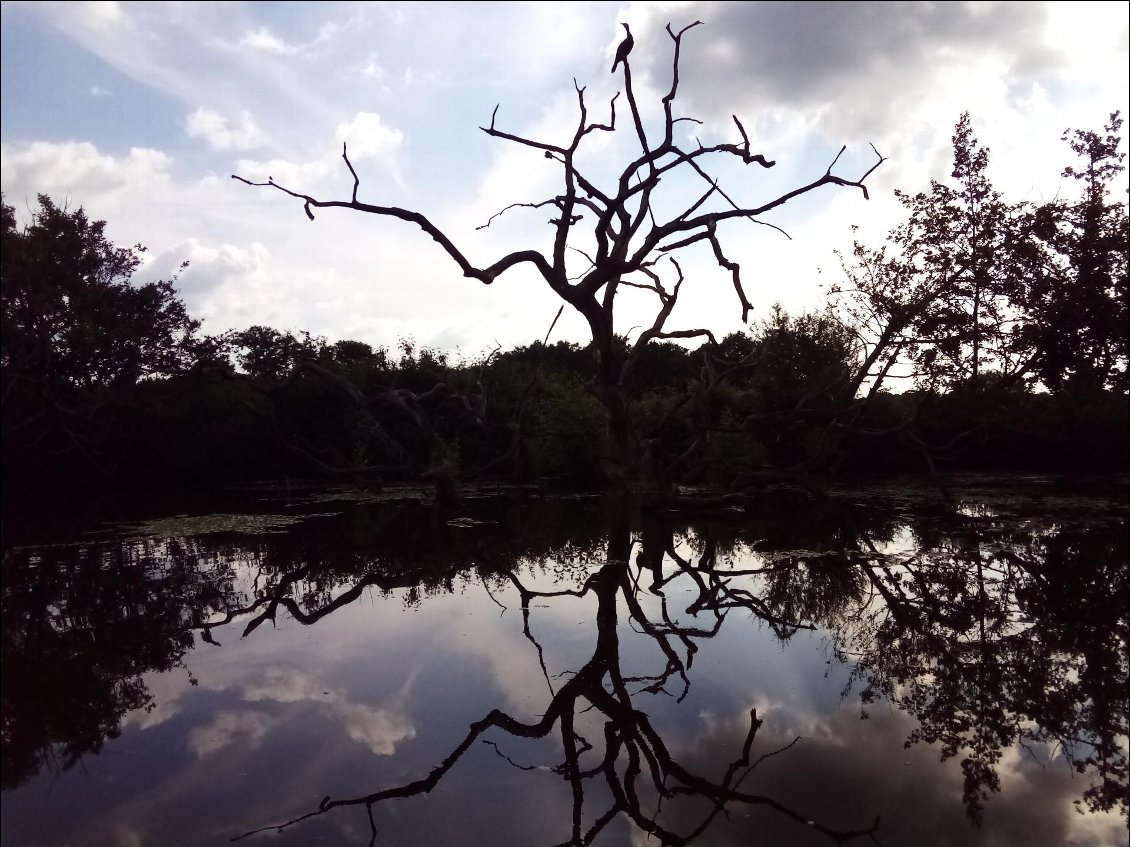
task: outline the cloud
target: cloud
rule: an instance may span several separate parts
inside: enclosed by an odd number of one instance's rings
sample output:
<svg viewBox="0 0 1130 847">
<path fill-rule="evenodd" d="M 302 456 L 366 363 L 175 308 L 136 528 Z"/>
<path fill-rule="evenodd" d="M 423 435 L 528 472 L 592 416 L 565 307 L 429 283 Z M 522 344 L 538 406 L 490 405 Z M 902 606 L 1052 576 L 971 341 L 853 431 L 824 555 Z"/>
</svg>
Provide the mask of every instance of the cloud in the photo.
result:
<svg viewBox="0 0 1130 847">
<path fill-rule="evenodd" d="M 362 76 L 368 79 L 379 82 L 384 80 L 387 75 L 387 71 L 377 60 L 377 54 L 374 52 L 370 52 L 356 70 Z"/>
<path fill-rule="evenodd" d="M 95 0 L 95 2 L 89 2 L 80 4 L 67 12 L 76 28 L 90 31 L 96 34 L 101 34 L 117 29 L 130 28 L 130 21 L 121 3 L 110 0 Z"/>
<path fill-rule="evenodd" d="M 199 107 L 186 119 L 185 130 L 190 137 L 203 139 L 212 150 L 247 150 L 262 146 L 264 138 L 249 111 L 242 111 L 237 121 L 230 121 L 220 114 L 204 107 Z"/>
<path fill-rule="evenodd" d="M 946 78 L 948 88 L 953 77 L 987 61 L 999 73 L 1020 85 L 1063 65 L 1063 57 L 1046 40 L 1046 4 L 981 3 L 971 4 L 789 2 L 750 4 L 696 3 L 685 14 L 708 22 L 688 35 L 683 67 L 689 86 L 694 78 L 711 80 L 709 86 L 694 86 L 695 103 L 716 119 L 728 120 L 732 109 L 770 113 L 781 108 L 809 115 L 818 127 L 839 136 L 846 130 L 861 136 L 884 134 L 921 98 L 943 88 L 936 84 Z M 670 61 L 669 50 L 653 49 L 649 54 L 648 72 L 666 78 Z M 657 20 L 648 23 L 649 29 L 657 30 Z"/>
<path fill-rule="evenodd" d="M 308 58 L 318 56 L 328 43 L 332 41 L 343 28 L 342 24 L 331 20 L 321 24 L 313 38 L 303 43 L 291 43 L 276 35 L 264 26 L 246 31 L 235 44 L 219 42 L 222 46 L 238 50 L 250 50 L 277 56 L 300 56 Z"/>
<path fill-rule="evenodd" d="M 150 708 L 133 710 L 125 714 L 121 723 L 122 728 L 133 727 L 143 731 L 159 725 L 180 714 L 182 705 L 181 700 L 185 692 L 184 677 L 177 674 L 156 674 L 147 677 L 146 684 L 153 699 Z"/>
<path fill-rule="evenodd" d="M 368 112 L 358 112 L 351 121 L 337 125 L 335 133 L 336 141 L 348 143 L 350 158 L 354 160 L 382 158 L 395 153 L 402 145 L 404 138 L 403 131 L 384 124 L 379 114 Z"/>
<path fill-rule="evenodd" d="M 673 9 L 634 3 L 630 13 L 640 29 L 635 53 L 643 77 L 666 84 L 670 74 L 670 45 L 662 25 L 704 20 L 684 38 L 680 98 L 684 113 L 706 121 L 706 134 L 732 133 L 731 114 L 740 116 L 755 147 L 778 160 L 781 173 L 816 154 L 829 160 L 842 143 L 866 152 L 871 142 L 890 158 L 870 182 L 877 192 L 900 187 L 914 192 L 947 175 L 950 135 L 960 112 L 969 111 L 982 141 L 993 149 L 993 172 L 1002 190 L 1024 192 L 1034 200 L 1054 194 L 1059 172 L 1057 146 L 1067 111 L 1084 126 L 1095 126 L 1126 98 L 1125 71 L 1126 10 L 1108 8 L 1108 26 L 1095 26 L 1098 7 L 1081 16 L 1076 5 L 1046 3 L 872 3 L 790 2 L 745 4 L 706 2 Z M 1100 89 L 1122 88 L 1116 102 L 1095 104 L 1094 95 Z M 1054 166 L 1042 173 L 1033 173 L 1050 159 Z"/>
<path fill-rule="evenodd" d="M 96 85 L 90 88 L 90 95 L 96 98 L 108 97 L 113 96 L 113 92 L 109 90 Z"/>
<path fill-rule="evenodd" d="M 277 55 L 295 55 L 301 51 L 301 47 L 289 44 L 271 33 L 265 26 L 258 29 L 246 32 L 237 43 L 238 47 L 256 50 Z"/>
<path fill-rule="evenodd" d="M 15 198 L 31 198 L 42 192 L 57 198 L 70 196 L 85 204 L 93 196 L 130 189 L 141 189 L 167 183 L 173 159 L 156 149 L 133 147 L 124 158 L 101 153 L 92 143 L 71 141 L 58 143 L 39 141 L 24 145 L 0 144 L 0 184 L 10 203 Z"/>
<path fill-rule="evenodd" d="M 146 262 L 143 273 L 154 278 L 169 279 L 177 275 L 177 291 L 188 307 L 191 314 L 209 321 L 222 317 L 231 319 L 240 316 L 239 304 L 225 304 L 221 291 L 244 292 L 256 291 L 267 285 L 271 263 L 271 254 L 263 244 L 256 241 L 245 247 L 223 242 L 216 244 L 200 239 L 190 238 L 154 256 Z M 245 324 L 255 323 L 252 313 L 243 316 Z M 181 264 L 187 261 L 190 265 L 180 272 Z"/>
<path fill-rule="evenodd" d="M 416 734 L 415 728 L 405 717 L 388 711 L 350 703 L 336 703 L 331 706 L 331 710 L 343 723 L 350 737 L 354 740 L 365 745 L 374 755 L 389 756 L 396 752 L 397 743 L 415 738 Z"/>
<path fill-rule="evenodd" d="M 234 165 L 234 173 L 251 181 L 265 181 L 269 178 L 279 184 L 317 196 L 323 180 L 336 170 L 339 163 L 328 157 L 320 156 L 306 161 L 295 161 L 279 158 L 263 161 L 248 159 L 237 160 Z"/>
<path fill-rule="evenodd" d="M 341 143 L 348 144 L 350 160 L 354 162 L 369 160 L 377 162 L 383 171 L 392 177 L 399 187 L 402 183 L 397 162 L 397 155 L 404 142 L 404 133 L 397 128 L 388 126 L 376 112 L 357 112 L 351 120 L 337 124 L 334 134 L 335 144 L 319 144 L 309 159 L 299 160 L 278 158 L 265 161 L 241 159 L 235 163 L 235 174 L 254 181 L 264 181 L 270 178 L 281 185 L 321 198 L 325 192 L 341 190 L 343 177 L 348 180 L 349 175 L 341 161 Z"/>
<path fill-rule="evenodd" d="M 248 684 L 243 687 L 243 699 L 251 701 L 266 700 L 287 703 L 318 699 L 320 695 L 329 695 L 329 691 L 323 689 L 313 677 L 300 671 L 271 668 L 260 681 Z"/>
</svg>

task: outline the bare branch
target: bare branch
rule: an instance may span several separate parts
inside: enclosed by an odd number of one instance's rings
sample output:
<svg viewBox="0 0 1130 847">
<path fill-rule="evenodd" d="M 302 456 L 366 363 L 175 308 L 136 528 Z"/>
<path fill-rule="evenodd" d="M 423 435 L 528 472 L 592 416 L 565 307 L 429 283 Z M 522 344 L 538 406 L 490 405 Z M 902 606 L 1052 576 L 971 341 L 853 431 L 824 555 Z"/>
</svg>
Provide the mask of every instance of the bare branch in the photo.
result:
<svg viewBox="0 0 1130 847">
<path fill-rule="evenodd" d="M 843 148 L 821 178 L 780 195 L 775 199 L 759 206 L 750 208 L 739 208 L 724 212 L 710 213 L 683 221 L 672 222 L 661 229 L 672 231 L 689 231 L 709 223 L 739 217 L 755 217 L 785 204 L 796 197 L 806 194 L 826 185 L 835 185 L 860 188 L 866 199 L 870 198 L 863 181 L 886 159 L 872 146 L 879 160 L 858 179 L 852 180 L 832 174 L 832 168 L 843 152 Z"/>
<path fill-rule="evenodd" d="M 356 204 L 359 185 L 359 178 L 357 173 L 347 155 L 347 144 L 343 141 L 343 150 L 342 157 L 354 179 L 354 183 L 352 193 L 352 202 Z"/>
<path fill-rule="evenodd" d="M 490 227 L 494 220 L 509 211 L 516 208 L 524 208 L 537 209 L 549 205 L 558 205 L 558 198 L 554 198 L 538 202 L 517 202 L 510 204 L 499 211 L 490 216 L 485 224 L 480 225 L 476 227 L 476 231 L 484 230 Z"/>
<path fill-rule="evenodd" d="M 767 169 L 775 166 L 776 162 L 767 160 L 762 154 L 750 154 L 750 142 L 744 127 L 735 114 L 731 116 L 742 137 L 743 141 L 741 157 L 745 163 L 757 163 Z"/>
<path fill-rule="evenodd" d="M 434 239 L 456 263 L 466 277 L 474 278 L 488 285 L 510 268 L 523 263 L 533 264 L 551 285 L 557 281 L 551 266 L 539 252 L 532 250 L 514 251 L 486 268 L 480 269 L 471 264 L 445 233 L 437 227 L 423 214 L 392 206 L 379 206 L 355 201 L 321 201 L 309 195 L 294 191 L 275 182 L 270 176 L 266 182 L 256 182 L 237 175 L 231 177 L 252 187 L 270 187 L 303 201 L 305 211 L 310 220 L 315 220 L 311 208 L 346 208 L 374 215 L 393 217 L 415 224 Z"/>
<path fill-rule="evenodd" d="M 543 150 L 550 154 L 555 153 L 563 157 L 566 155 L 566 150 L 560 146 L 539 142 L 519 136 L 497 129 L 495 121 L 498 105 L 492 113 L 491 123 L 489 127 L 479 127 L 482 131 L 492 136 L 502 138 L 529 147 Z"/>
<path fill-rule="evenodd" d="M 668 92 L 662 99 L 665 117 L 665 144 L 672 144 L 674 122 L 672 118 L 672 104 L 675 98 L 679 82 L 679 68 L 682 38 L 685 33 L 696 26 L 702 25 L 701 21 L 698 20 L 682 28 L 677 34 L 673 32 L 669 22 L 665 28 L 674 43 L 672 65 L 672 79 L 671 86 Z"/>
</svg>

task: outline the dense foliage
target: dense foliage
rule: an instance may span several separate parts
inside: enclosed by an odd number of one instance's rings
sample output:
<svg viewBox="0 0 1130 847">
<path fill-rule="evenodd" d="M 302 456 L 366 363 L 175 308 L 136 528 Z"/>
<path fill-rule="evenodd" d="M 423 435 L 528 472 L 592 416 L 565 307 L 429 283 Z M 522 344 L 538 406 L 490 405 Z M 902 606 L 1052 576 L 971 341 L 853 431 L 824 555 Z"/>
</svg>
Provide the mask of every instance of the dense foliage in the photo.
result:
<svg viewBox="0 0 1130 847">
<path fill-rule="evenodd" d="M 1074 131 L 1063 135 L 1077 161 L 1062 172 L 1076 193 L 1039 206 L 1008 202 L 988 180 L 989 151 L 975 139 L 968 114 L 955 128 L 952 180 L 915 195 L 899 193 L 908 217 L 878 249 L 859 244 L 845 266 L 847 279 L 821 312 L 790 316 L 778 308 L 743 332 L 695 348 L 655 338 L 642 347 L 617 336 L 609 349 L 632 358 L 624 372 L 626 404 L 639 444 L 642 487 L 665 490 L 675 483 L 732 485 L 743 473 L 764 469 L 886 471 L 952 467 L 1056 471 L 1125 469 L 1127 450 L 1127 211 L 1117 192 L 1123 168 L 1117 113 L 1101 133 Z M 337 341 L 260 326 L 204 338 L 169 280 L 137 283 L 144 247 L 118 248 L 105 238 L 105 225 L 42 196 L 29 226 L 18 228 L 13 208 L 3 205 L 3 469 L 10 484 L 54 486 L 92 474 L 124 480 L 188 486 L 278 475 L 338 475 L 359 480 L 426 479 L 454 495 L 460 481 L 487 477 L 597 484 L 604 473 L 608 411 L 600 398 L 595 348 L 566 342 L 533 344 L 461 362 L 405 339 L 393 350 L 354 340 Z"/>
</svg>

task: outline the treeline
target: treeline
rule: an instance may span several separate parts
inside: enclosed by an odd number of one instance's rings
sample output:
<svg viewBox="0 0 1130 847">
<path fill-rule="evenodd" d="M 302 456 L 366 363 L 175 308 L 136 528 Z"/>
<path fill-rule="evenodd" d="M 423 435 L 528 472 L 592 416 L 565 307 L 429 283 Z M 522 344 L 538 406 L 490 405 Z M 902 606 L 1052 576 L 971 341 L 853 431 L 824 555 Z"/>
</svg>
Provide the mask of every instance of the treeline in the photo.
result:
<svg viewBox="0 0 1130 847">
<path fill-rule="evenodd" d="M 8 402 L 22 404 L 25 418 L 5 421 L 5 482 L 27 486 L 84 478 L 179 486 L 217 484 L 281 476 L 331 476 L 369 484 L 381 480 L 453 482 L 485 478 L 524 482 L 548 478 L 579 486 L 598 486 L 606 423 L 601 403 L 590 389 L 593 358 L 587 347 L 567 342 L 528 345 L 465 362 L 403 340 L 396 351 L 255 327 L 223 339 L 235 363 L 201 359 L 181 373 L 132 383 L 71 387 L 62 398 L 25 396 L 13 382 Z M 1126 469 L 1127 409 L 1125 394 L 1106 392 L 1083 402 L 1062 393 L 1038 392 L 987 377 L 946 391 L 877 392 L 849 429 L 843 423 L 842 384 L 854 364 L 852 336 L 827 313 L 792 317 L 777 310 L 766 322 L 720 341 L 721 350 L 655 342 L 635 363 L 630 411 L 651 468 L 666 467 L 667 479 L 647 481 L 656 486 L 672 482 L 728 486 L 742 473 L 769 467 L 851 472 L 922 472 L 933 468 L 1062 472 Z"/>
<path fill-rule="evenodd" d="M 845 280 L 821 312 L 790 316 L 779 309 L 746 330 L 693 348 L 659 340 L 635 350 L 621 338 L 621 368 L 642 487 L 664 490 L 676 483 L 731 486 L 745 474 L 775 467 L 816 472 L 884 472 L 953 469 L 1106 471 L 1127 469 L 1127 220 L 1125 203 L 1111 194 L 1123 169 L 1117 113 L 1102 134 L 1078 131 L 1063 136 L 1080 162 L 1063 170 L 1076 196 L 1040 205 L 1006 202 L 987 179 L 988 153 L 973 137 L 968 115 L 956 125 L 952 180 L 917 195 L 900 194 L 908 216 L 879 249 L 860 244 L 844 262 Z M 554 479 L 595 486 L 605 473 L 608 410 L 592 386 L 597 367 L 593 347 L 561 341 L 497 350 L 467 362 L 402 339 L 394 349 L 262 327 L 206 337 L 176 294 L 176 279 L 134 284 L 143 247 L 119 248 L 107 241 L 103 224 L 43 197 L 30 225 L 19 228 L 12 208 L 3 204 L 2 262 L 3 468 L 7 491 L 65 486 L 83 478 L 179 486 L 215 484 L 283 475 L 338 476 L 362 482 L 423 479 L 451 492 L 462 481 L 490 478 L 523 481 Z"/>
</svg>

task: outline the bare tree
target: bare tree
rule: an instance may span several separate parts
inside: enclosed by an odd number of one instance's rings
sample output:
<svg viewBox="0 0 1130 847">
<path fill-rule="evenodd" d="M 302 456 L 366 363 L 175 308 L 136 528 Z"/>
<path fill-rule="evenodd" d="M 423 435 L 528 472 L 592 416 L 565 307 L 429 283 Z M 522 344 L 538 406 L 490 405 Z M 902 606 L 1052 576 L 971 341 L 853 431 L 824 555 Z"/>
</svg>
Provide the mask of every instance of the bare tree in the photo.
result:
<svg viewBox="0 0 1130 847">
<path fill-rule="evenodd" d="M 359 201 L 360 179 L 344 147 L 342 156 L 355 182 L 350 199 L 322 200 L 273 181 L 255 182 L 236 175 L 232 177 L 250 185 L 274 188 L 302 201 L 308 218 L 314 220 L 314 209 L 339 207 L 414 223 L 433 238 L 467 277 L 488 284 L 513 268 L 530 265 L 561 300 L 581 314 L 588 324 L 597 361 L 595 389 L 607 413 L 608 431 L 605 471 L 610 483 L 629 488 L 639 467 L 639 449 L 628 412 L 627 391 L 632 367 L 644 346 L 655 339 L 698 338 L 716 343 L 710 328 L 666 329 L 686 279 L 675 254 L 702 241 L 709 245 L 720 267 L 730 273 L 744 322 L 752 309 L 737 263 L 728 258 L 719 237 L 719 224 L 741 218 L 764 224 L 759 217 L 804 194 L 829 185 L 859 188 L 867 198 L 866 179 L 884 160 L 875 150 L 876 163 L 855 180 L 832 173 L 846 148 L 842 148 L 824 172 L 811 181 L 755 206 L 735 202 L 706 167 L 720 157 L 735 157 L 745 164 L 768 169 L 776 163 L 752 151 L 748 134 L 736 114 L 733 121 L 739 140 L 684 149 L 675 138 L 676 124 L 700 120 L 675 116 L 674 103 L 680 82 L 679 65 L 683 35 L 702 22 L 696 21 L 675 32 L 668 23 L 666 30 L 672 42 L 671 88 L 661 97 L 662 125 L 658 133 L 647 130 L 633 89 L 629 34 L 615 56 L 640 152 L 624 165 L 613 185 L 603 188 L 579 169 L 577 161 L 583 142 L 595 132 L 616 132 L 619 92 L 611 99 L 607 123 L 590 119 L 584 88 L 574 81 L 579 116 L 572 138 L 565 144 L 530 139 L 501 129 L 497 123 L 497 105 L 488 126 L 480 128 L 488 135 L 537 150 L 561 165 L 562 189 L 551 198 L 511 204 L 483 225 L 488 227 L 498 215 L 515 208 L 554 209 L 552 253 L 529 249 L 511 252 L 485 267 L 474 266 L 446 233 L 421 212 Z M 615 343 L 614 316 L 616 296 L 626 286 L 655 295 L 653 320 L 625 350 Z M 702 180 L 705 188 L 669 218 L 654 202 L 661 181 L 687 176 Z M 583 257 L 584 269 L 576 273 L 573 252 Z M 591 229 L 580 226 L 587 215 Z"/>
</svg>

